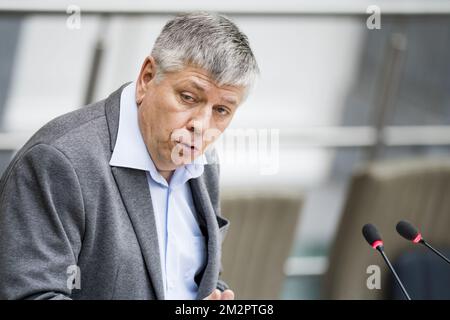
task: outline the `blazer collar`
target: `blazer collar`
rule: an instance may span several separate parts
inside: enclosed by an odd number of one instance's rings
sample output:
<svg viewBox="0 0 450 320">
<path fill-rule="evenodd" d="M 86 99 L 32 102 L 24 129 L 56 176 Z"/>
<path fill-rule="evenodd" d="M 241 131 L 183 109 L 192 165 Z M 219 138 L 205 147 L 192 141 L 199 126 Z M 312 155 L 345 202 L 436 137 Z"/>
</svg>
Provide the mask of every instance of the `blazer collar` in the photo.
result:
<svg viewBox="0 0 450 320">
<path fill-rule="evenodd" d="M 105 102 L 105 113 L 109 132 L 110 138 L 110 148 L 111 152 L 113 151 L 117 138 L 119 124 L 120 108 L 120 99 L 122 91 L 127 85 L 132 82 L 127 82 L 118 89 L 109 95 Z"/>
</svg>

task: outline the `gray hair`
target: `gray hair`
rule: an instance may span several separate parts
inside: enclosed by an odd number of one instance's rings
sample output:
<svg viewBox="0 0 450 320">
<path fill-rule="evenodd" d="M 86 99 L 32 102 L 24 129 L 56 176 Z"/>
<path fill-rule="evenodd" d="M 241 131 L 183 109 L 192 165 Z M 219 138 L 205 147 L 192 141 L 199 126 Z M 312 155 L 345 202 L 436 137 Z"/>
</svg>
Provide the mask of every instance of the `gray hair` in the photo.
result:
<svg viewBox="0 0 450 320">
<path fill-rule="evenodd" d="M 227 85 L 251 87 L 259 71 L 258 65 L 250 47 L 248 39 L 231 20 L 222 15 L 204 12 L 190 12 L 192 13 L 181 14 L 169 21 L 163 28 L 155 43 L 151 53 L 157 64 L 156 78 L 159 79 L 166 72 L 178 71 L 188 66 L 198 67 L 207 71 L 218 85 Z"/>
</svg>

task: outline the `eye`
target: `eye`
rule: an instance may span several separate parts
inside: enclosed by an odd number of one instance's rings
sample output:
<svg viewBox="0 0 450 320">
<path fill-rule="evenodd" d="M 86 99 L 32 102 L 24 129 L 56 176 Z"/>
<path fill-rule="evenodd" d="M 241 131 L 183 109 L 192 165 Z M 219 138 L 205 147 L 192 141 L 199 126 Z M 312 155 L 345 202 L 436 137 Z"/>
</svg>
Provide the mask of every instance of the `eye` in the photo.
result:
<svg viewBox="0 0 450 320">
<path fill-rule="evenodd" d="M 228 109 L 224 107 L 220 106 L 216 108 L 216 111 L 222 116 L 226 116 L 230 113 Z"/>
<path fill-rule="evenodd" d="M 190 103 L 194 103 L 195 102 L 195 98 L 190 95 L 185 93 L 181 93 L 180 95 L 182 99 L 186 102 Z"/>
</svg>

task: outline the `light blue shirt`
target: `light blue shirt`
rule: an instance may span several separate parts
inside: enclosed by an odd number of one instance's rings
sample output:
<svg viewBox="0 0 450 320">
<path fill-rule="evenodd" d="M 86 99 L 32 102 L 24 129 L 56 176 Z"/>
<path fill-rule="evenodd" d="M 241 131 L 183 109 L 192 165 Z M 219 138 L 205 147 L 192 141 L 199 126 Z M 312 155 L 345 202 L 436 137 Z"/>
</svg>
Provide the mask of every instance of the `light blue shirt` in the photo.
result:
<svg viewBox="0 0 450 320">
<path fill-rule="evenodd" d="M 203 172 L 206 159 L 204 155 L 200 156 L 191 163 L 177 168 L 173 174 L 169 184 L 158 172 L 149 154 L 139 129 L 137 107 L 135 99 L 135 84 L 134 82 L 124 88 L 121 94 L 118 135 L 109 165 L 114 166 L 132 168 L 146 171 L 148 183 L 152 201 L 158 235 L 158 240 L 161 257 L 161 266 L 165 291 L 165 299 L 196 299 L 198 287 L 194 280 L 194 275 L 203 268 L 206 260 L 206 252 L 205 239 L 194 216 L 196 210 L 194 205 L 188 179 L 199 177 Z"/>
</svg>

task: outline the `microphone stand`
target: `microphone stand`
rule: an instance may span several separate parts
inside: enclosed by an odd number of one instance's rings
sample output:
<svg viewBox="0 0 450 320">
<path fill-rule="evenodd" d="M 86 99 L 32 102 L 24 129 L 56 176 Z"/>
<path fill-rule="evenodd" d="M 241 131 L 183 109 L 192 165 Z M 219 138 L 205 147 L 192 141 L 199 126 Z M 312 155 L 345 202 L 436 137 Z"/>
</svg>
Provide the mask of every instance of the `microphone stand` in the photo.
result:
<svg viewBox="0 0 450 320">
<path fill-rule="evenodd" d="M 389 260 L 384 252 L 382 244 L 376 248 L 379 252 L 380 252 L 382 256 L 396 280 L 396 281 L 399 285 L 404 295 L 407 300 L 411 300 L 410 296 L 409 295 L 403 285 L 395 270 L 394 269 Z"/>
<path fill-rule="evenodd" d="M 447 258 L 441 253 L 436 249 L 434 248 L 425 241 L 426 240 L 421 239 L 419 242 L 424 245 L 431 250 L 440 257 L 448 263 L 450 264 L 450 260 Z"/>
</svg>

